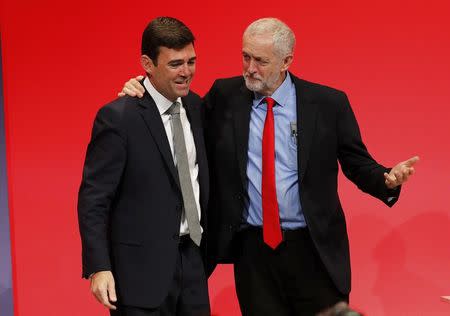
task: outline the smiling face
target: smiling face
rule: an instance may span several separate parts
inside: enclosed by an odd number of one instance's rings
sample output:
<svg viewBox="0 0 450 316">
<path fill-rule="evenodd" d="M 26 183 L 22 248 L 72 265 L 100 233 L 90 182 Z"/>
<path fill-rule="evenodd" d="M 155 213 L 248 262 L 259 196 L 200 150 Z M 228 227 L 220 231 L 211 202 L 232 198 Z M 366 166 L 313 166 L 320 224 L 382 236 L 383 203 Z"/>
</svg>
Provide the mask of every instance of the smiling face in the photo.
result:
<svg viewBox="0 0 450 316">
<path fill-rule="evenodd" d="M 195 73 L 196 63 L 196 56 L 194 47 L 192 43 L 191 43 L 180 49 L 171 49 L 163 46 L 159 47 L 159 53 L 156 62 L 152 61 L 148 56 L 144 55 L 141 58 L 141 62 L 143 67 L 147 73 L 150 81 L 157 91 L 159 92 L 169 100 L 174 101 L 179 97 L 186 96 L 189 92 L 190 84 Z"/>
<path fill-rule="evenodd" d="M 242 50 L 243 58 L 243 73 L 246 85 L 249 90 L 259 93 L 263 95 L 270 96 L 281 84 L 286 76 L 286 72 L 292 60 L 292 56 L 281 57 L 280 55 L 275 52 L 272 33 L 266 34 L 244 34 L 243 39 L 243 46 Z"/>
</svg>

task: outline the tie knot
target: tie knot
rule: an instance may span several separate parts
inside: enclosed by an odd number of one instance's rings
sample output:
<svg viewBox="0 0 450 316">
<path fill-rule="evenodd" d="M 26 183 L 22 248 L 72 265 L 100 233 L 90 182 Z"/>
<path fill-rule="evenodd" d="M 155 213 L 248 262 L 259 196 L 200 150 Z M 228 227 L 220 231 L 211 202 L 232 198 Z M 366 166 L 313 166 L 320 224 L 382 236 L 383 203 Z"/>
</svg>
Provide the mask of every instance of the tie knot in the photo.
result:
<svg viewBox="0 0 450 316">
<path fill-rule="evenodd" d="M 266 97 L 265 100 L 267 104 L 268 109 L 269 108 L 273 108 L 274 104 L 275 106 L 275 101 L 274 99 L 270 97 Z"/>
<path fill-rule="evenodd" d="M 177 101 L 176 102 L 175 101 L 167 111 L 168 114 L 175 115 L 180 114 L 180 108 L 181 104 Z"/>
</svg>

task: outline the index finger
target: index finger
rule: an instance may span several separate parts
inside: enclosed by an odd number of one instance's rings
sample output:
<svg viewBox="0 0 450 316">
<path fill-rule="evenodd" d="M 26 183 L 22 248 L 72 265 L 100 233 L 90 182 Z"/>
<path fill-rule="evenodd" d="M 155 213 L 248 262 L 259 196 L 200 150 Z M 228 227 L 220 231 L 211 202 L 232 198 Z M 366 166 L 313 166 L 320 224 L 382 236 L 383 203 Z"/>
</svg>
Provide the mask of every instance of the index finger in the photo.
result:
<svg viewBox="0 0 450 316">
<path fill-rule="evenodd" d="M 406 165 L 408 166 L 412 166 L 420 160 L 419 156 L 415 156 L 411 158 L 406 161 L 405 162 Z"/>
<path fill-rule="evenodd" d="M 134 77 L 127 82 L 125 86 L 128 86 L 129 88 L 133 88 L 141 92 L 144 92 L 145 90 L 141 83 L 137 80 Z"/>
<path fill-rule="evenodd" d="M 100 302 L 106 307 L 110 309 L 116 310 L 116 306 L 112 305 L 109 300 L 108 297 L 107 291 L 106 289 L 102 289 L 100 293 Z"/>
</svg>

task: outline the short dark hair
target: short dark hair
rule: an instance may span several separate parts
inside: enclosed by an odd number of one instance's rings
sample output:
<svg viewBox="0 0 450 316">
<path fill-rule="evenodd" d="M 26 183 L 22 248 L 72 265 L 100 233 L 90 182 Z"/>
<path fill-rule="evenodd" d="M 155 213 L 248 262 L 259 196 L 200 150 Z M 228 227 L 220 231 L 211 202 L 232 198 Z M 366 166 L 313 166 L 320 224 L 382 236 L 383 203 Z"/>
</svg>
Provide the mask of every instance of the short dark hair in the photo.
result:
<svg viewBox="0 0 450 316">
<path fill-rule="evenodd" d="M 182 22 L 177 19 L 170 17 L 157 17 L 148 24 L 142 35 L 141 52 L 142 55 L 147 55 L 153 62 L 156 65 L 161 46 L 173 49 L 181 49 L 194 42 L 195 38 L 190 29 Z"/>
</svg>

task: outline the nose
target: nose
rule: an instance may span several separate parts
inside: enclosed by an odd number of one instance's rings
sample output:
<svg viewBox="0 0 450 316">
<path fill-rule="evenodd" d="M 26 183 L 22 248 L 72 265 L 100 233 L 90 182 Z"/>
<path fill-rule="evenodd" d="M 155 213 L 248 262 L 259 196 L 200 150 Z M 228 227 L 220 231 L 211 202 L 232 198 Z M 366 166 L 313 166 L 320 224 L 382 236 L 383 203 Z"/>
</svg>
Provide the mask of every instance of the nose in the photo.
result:
<svg viewBox="0 0 450 316">
<path fill-rule="evenodd" d="M 180 68 L 180 75 L 186 77 L 190 76 L 192 74 L 192 70 L 190 66 L 186 63 L 184 63 Z"/>
<path fill-rule="evenodd" d="M 252 74 L 256 73 L 257 69 L 256 68 L 256 64 L 254 60 L 252 59 L 250 59 L 249 63 L 248 61 L 248 66 L 247 71 Z"/>
</svg>

